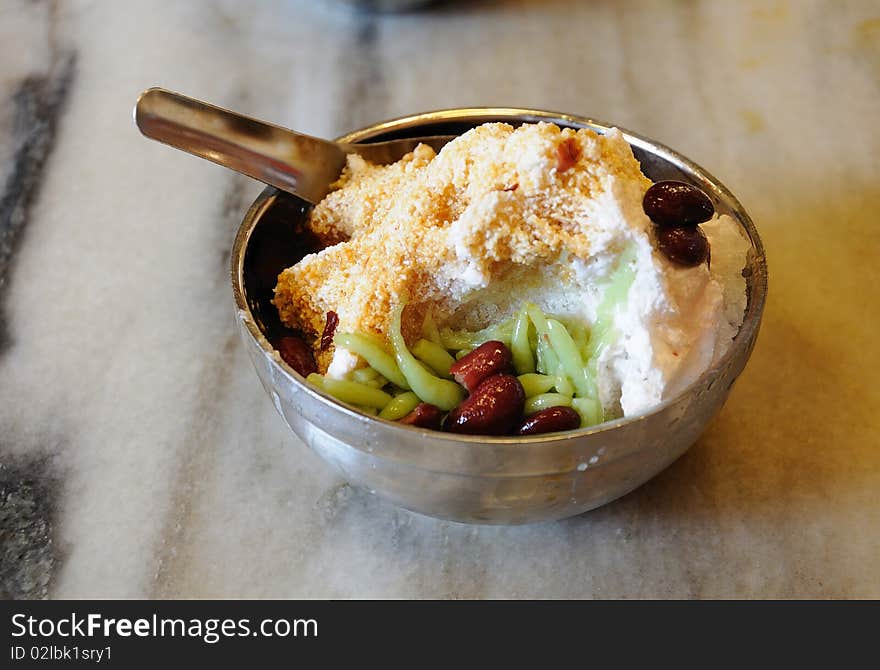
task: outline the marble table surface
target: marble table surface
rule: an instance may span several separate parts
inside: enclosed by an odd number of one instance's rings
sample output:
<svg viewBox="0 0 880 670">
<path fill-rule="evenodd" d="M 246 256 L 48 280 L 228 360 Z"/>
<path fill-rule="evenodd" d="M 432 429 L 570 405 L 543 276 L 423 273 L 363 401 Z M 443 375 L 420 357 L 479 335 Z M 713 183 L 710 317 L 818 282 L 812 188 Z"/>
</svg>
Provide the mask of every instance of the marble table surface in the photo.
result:
<svg viewBox="0 0 880 670">
<path fill-rule="evenodd" d="M 411 15 L 369 15 L 316 1 L 116 3 L 109 0 L 2 0 L 0 18 L 0 597 L 765 598 L 880 597 L 880 299 L 880 6 L 868 1 L 448 1 Z M 608 506 L 566 521 L 519 527 L 482 527 L 443 522 L 402 511 L 349 485 L 290 434 L 257 380 L 235 332 L 227 273 L 232 234 L 260 185 L 140 137 L 130 118 L 138 92 L 155 84 L 328 137 L 381 119 L 434 108 L 473 105 L 529 106 L 583 114 L 634 129 L 680 150 L 727 183 L 750 211 L 765 241 L 771 274 L 769 301 L 755 354 L 721 413 L 687 454 L 648 484 Z"/>
</svg>

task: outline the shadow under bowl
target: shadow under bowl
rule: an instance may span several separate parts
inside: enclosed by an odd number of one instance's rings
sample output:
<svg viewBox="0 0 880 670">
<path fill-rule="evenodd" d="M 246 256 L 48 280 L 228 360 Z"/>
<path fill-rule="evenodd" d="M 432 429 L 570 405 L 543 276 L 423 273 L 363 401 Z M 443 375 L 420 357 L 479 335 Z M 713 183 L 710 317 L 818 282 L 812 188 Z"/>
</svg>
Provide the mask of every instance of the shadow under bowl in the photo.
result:
<svg viewBox="0 0 880 670">
<path fill-rule="evenodd" d="M 271 187 L 265 189 L 249 209 L 237 233 L 232 254 L 232 286 L 241 337 L 266 391 L 291 430 L 324 459 L 337 467 L 345 479 L 402 507 L 430 516 L 470 523 L 517 524 L 566 518 L 596 508 L 633 490 L 672 463 L 692 445 L 723 404 L 751 354 L 758 332 L 767 291 L 767 268 L 763 247 L 751 219 L 733 195 L 717 180 L 694 163 L 654 141 L 621 129 L 646 175 L 653 181 L 673 179 L 695 184 L 709 195 L 719 213 L 731 215 L 751 240 L 745 275 L 748 298 L 743 324 L 727 354 L 684 391 L 645 414 L 579 430 L 543 436 L 494 438 L 458 435 L 418 429 L 364 415 L 314 388 L 282 361 L 270 342 L 287 332 L 270 302 L 279 272 L 320 247 L 304 226 L 310 204 Z M 482 123 L 500 121 L 515 124 L 548 120 L 562 127 L 588 128 L 602 134 L 612 126 L 581 117 L 543 111 L 501 108 L 471 108 L 431 112 L 380 123 L 339 138 L 347 142 L 369 142 L 430 135 L 460 134 Z"/>
</svg>

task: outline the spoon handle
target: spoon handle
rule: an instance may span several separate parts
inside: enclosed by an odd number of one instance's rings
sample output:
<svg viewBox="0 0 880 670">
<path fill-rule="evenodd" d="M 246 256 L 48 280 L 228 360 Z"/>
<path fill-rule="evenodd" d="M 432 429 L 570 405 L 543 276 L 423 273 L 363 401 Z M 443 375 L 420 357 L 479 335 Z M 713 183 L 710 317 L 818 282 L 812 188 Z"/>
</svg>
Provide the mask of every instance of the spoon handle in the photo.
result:
<svg viewBox="0 0 880 670">
<path fill-rule="evenodd" d="M 345 163 L 346 153 L 338 144 L 299 133 L 242 115 L 160 88 L 151 88 L 141 93 L 134 111 L 135 124 L 145 136 L 221 165 L 298 196 L 312 203 L 318 203 L 339 175 Z"/>
</svg>

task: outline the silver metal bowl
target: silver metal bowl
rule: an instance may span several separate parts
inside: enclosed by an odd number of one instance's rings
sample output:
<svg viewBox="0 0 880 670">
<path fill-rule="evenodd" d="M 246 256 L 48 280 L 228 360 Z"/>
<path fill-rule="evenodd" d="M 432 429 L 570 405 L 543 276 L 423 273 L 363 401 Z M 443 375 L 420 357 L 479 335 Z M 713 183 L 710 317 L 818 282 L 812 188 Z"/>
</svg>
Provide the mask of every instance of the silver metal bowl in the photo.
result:
<svg viewBox="0 0 880 670">
<path fill-rule="evenodd" d="M 750 355 L 758 333 L 767 290 L 767 270 L 763 247 L 752 222 L 736 198 L 709 173 L 671 150 L 637 134 L 623 131 L 646 175 L 653 180 L 676 179 L 693 183 L 710 195 L 718 212 L 729 214 L 740 224 L 752 243 L 745 272 L 749 300 L 743 324 L 728 353 L 685 391 L 641 416 L 617 420 L 592 428 L 547 436 L 500 438 L 456 435 L 413 428 L 361 414 L 310 386 L 279 357 L 269 342 L 284 330 L 270 301 L 278 272 L 317 247 L 302 227 L 308 204 L 271 187 L 264 190 L 248 211 L 238 231 L 232 254 L 232 285 L 242 339 L 263 384 L 288 426 L 311 448 L 338 469 L 346 479 L 402 507 L 431 516 L 471 523 L 514 524 L 560 519 L 598 507 L 633 490 L 681 456 L 719 410 Z M 480 108 L 437 111 L 380 123 L 339 138 L 348 142 L 369 142 L 423 135 L 458 134 L 487 121 L 502 121 L 514 124 L 544 120 L 563 126 L 605 131 L 611 126 L 571 115 L 522 109 Z"/>
</svg>

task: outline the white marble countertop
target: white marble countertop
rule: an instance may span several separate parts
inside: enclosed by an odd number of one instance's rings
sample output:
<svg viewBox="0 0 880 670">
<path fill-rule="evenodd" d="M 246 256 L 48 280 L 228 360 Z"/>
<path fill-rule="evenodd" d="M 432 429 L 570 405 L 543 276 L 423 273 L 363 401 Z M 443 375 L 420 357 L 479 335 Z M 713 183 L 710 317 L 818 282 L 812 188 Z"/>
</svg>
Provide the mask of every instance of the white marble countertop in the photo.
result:
<svg viewBox="0 0 880 670">
<path fill-rule="evenodd" d="M 873 1 L 694 2 L 458 1 L 416 14 L 373 16 L 303 1 L 114 3 L 107 0 L 7 0 L 0 5 L 0 548 L 0 597 L 880 597 L 880 370 L 878 276 L 880 249 L 880 7 Z M 381 119 L 434 108 L 473 105 L 529 106 L 583 114 L 631 128 L 676 148 L 725 181 L 749 209 L 765 241 L 770 268 L 770 298 L 756 351 L 721 413 L 689 453 L 647 485 L 602 509 L 561 522 L 522 527 L 472 527 L 416 516 L 352 488 L 289 434 L 251 369 L 233 325 L 227 262 L 233 233 L 260 185 L 142 138 L 131 123 L 131 107 L 142 88 L 160 85 L 311 133 L 331 136 Z"/>
</svg>

